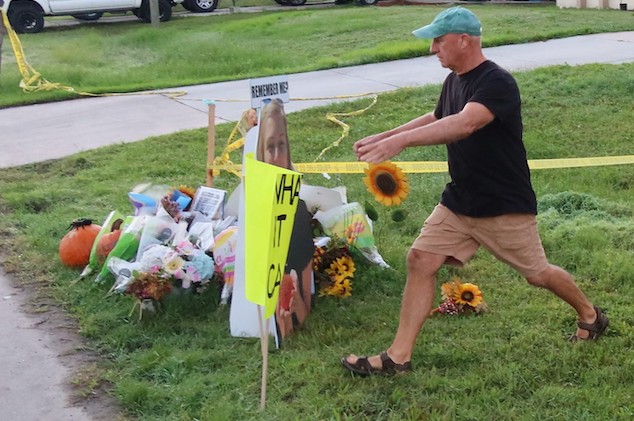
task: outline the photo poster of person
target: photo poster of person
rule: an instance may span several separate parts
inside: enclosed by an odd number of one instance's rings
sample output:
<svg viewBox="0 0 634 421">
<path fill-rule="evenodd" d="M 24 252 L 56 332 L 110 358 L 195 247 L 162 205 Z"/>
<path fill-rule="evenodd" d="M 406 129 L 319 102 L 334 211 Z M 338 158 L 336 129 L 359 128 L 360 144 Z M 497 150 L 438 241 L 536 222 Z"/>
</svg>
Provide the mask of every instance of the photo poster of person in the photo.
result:
<svg viewBox="0 0 634 421">
<path fill-rule="evenodd" d="M 282 339 L 287 337 L 296 329 L 303 324 L 313 305 L 313 296 L 315 292 L 312 265 L 314 250 L 311 221 L 312 217 L 304 201 L 298 200 L 287 259 L 274 318 L 269 333 L 274 336 L 277 349 L 282 346 Z M 260 337 L 257 305 L 246 299 L 245 290 L 245 220 L 248 212 L 245 208 L 244 183 L 240 183 L 235 192 L 231 194 L 227 208 L 230 214 L 235 214 L 238 220 L 238 225 L 234 280 L 230 312 L 230 332 L 233 337 Z M 258 124 L 246 133 L 243 154 L 243 174 L 248 174 L 244 167 L 248 154 L 254 154 L 258 160 L 271 164 L 277 161 L 283 168 L 292 169 L 290 146 L 287 133 L 286 119 L 281 101 L 273 101 L 261 108 Z"/>
<path fill-rule="evenodd" d="M 287 259 L 275 315 L 275 323 L 280 344 L 287 337 L 303 324 L 311 310 L 314 291 L 314 279 L 312 262 L 314 254 L 314 246 L 311 221 L 312 217 L 304 201 L 298 199 Z M 257 160 L 286 169 L 293 170 L 287 122 L 282 101 L 278 99 L 274 99 L 262 108 L 258 124 L 258 141 L 256 149 L 256 156 Z"/>
</svg>

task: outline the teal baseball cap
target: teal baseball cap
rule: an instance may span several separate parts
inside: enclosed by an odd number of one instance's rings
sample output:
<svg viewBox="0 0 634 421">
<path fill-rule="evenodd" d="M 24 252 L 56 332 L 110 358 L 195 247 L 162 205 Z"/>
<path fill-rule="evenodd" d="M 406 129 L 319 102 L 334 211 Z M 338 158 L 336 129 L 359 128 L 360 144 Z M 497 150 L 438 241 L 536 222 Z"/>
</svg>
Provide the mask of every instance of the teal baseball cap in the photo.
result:
<svg viewBox="0 0 634 421">
<path fill-rule="evenodd" d="M 474 13 L 462 7 L 458 6 L 449 8 L 438 14 L 434 19 L 431 24 L 422 27 L 413 31 L 413 35 L 419 38 L 428 39 L 439 37 L 449 33 L 466 34 L 479 37 L 482 33 L 481 23 Z"/>
</svg>

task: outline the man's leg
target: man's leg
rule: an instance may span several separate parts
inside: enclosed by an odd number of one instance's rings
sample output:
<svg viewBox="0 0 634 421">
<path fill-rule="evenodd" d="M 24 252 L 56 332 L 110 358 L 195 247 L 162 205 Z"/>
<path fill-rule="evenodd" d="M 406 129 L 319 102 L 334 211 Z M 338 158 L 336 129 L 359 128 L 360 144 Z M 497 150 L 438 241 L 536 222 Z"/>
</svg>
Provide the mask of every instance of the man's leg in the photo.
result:
<svg viewBox="0 0 634 421">
<path fill-rule="evenodd" d="M 552 292 L 575 309 L 578 314 L 578 320 L 591 324 L 596 321 L 597 316 L 593 305 L 579 288 L 570 274 L 561 268 L 555 265 L 549 264 L 548 268 L 540 273 L 539 275 L 527 278 L 528 282 L 533 285 L 547 289 Z M 589 332 L 578 327 L 577 334 L 579 338 L 584 339 L 588 337 Z"/>
<path fill-rule="evenodd" d="M 403 294 L 398 330 L 392 344 L 387 351 L 388 355 L 395 363 L 400 364 L 410 361 L 418 334 L 432 309 L 435 291 L 435 276 L 447 257 L 431 253 L 411 248 L 407 257 L 407 279 Z M 368 358 L 373 368 L 381 368 L 382 364 L 379 354 Z M 357 360 L 357 356 L 351 355 L 346 360 L 353 365 Z"/>
<path fill-rule="evenodd" d="M 597 315 L 592 304 L 578 287 L 570 274 L 561 268 L 549 263 L 540 239 L 535 215 L 525 214 L 508 214 L 495 217 L 478 220 L 472 218 L 471 225 L 476 226 L 475 235 L 477 241 L 500 260 L 508 264 L 524 275 L 530 284 L 547 289 L 573 307 L 578 314 L 578 320 L 590 324 L 596 321 Z M 577 329 L 577 337 L 584 339 L 588 337 L 589 333 L 586 329 Z"/>
</svg>

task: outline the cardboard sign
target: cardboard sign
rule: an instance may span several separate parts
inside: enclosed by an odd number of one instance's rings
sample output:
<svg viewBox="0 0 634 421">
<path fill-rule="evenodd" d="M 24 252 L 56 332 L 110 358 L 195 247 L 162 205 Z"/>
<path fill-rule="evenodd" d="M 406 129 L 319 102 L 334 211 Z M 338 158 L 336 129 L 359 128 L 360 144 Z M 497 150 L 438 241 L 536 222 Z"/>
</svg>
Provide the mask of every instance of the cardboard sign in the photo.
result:
<svg viewBox="0 0 634 421">
<path fill-rule="evenodd" d="M 246 157 L 245 194 L 246 215 L 245 220 L 245 295 L 248 300 L 264 307 L 264 319 L 274 314 L 284 273 L 299 195 L 301 180 L 301 174 L 279 167 L 261 162 L 251 155 Z"/>
</svg>

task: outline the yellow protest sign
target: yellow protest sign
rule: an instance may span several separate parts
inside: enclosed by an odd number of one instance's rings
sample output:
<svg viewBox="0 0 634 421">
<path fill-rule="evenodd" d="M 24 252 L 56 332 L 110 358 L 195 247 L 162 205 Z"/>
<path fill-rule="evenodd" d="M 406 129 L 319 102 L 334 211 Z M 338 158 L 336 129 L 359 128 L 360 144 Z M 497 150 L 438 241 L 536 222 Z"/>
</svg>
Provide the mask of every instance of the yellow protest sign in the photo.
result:
<svg viewBox="0 0 634 421">
<path fill-rule="evenodd" d="M 245 294 L 247 300 L 264 307 L 264 319 L 274 314 L 284 273 L 300 190 L 301 174 L 256 160 L 250 153 L 245 159 L 245 175 L 244 179 L 245 199 Z"/>
</svg>

